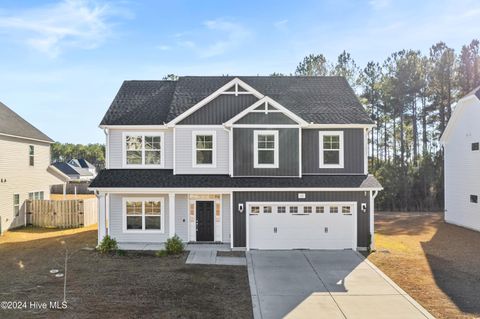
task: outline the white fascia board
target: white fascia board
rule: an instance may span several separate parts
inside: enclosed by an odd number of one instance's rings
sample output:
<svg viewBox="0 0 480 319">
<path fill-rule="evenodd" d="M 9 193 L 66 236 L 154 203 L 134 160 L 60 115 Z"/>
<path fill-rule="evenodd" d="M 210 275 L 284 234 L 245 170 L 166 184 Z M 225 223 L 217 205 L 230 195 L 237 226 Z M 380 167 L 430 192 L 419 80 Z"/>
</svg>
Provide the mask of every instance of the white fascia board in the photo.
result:
<svg viewBox="0 0 480 319">
<path fill-rule="evenodd" d="M 165 193 L 188 194 L 229 194 L 236 191 L 245 191 L 252 192 L 250 191 L 263 192 L 284 192 L 289 191 L 293 192 L 300 191 L 309 192 L 313 191 L 316 192 L 320 191 L 324 192 L 353 191 L 379 191 L 384 188 L 300 188 L 254 188 L 256 187 L 248 188 L 172 188 L 118 188 L 90 187 L 87 189 L 103 193 L 139 193 L 146 194 Z"/>
<path fill-rule="evenodd" d="M 100 125 L 99 128 L 104 129 L 108 129 L 127 130 L 166 130 L 171 128 L 164 124 L 162 125 Z"/>
<path fill-rule="evenodd" d="M 55 143 L 54 141 L 50 141 L 46 140 L 31 138 L 22 136 L 7 134 L 3 133 L 0 133 L 1 136 L 11 137 L 15 138 L 28 140 L 40 142 L 51 144 Z"/>
<path fill-rule="evenodd" d="M 230 81 L 210 95 L 205 98 L 172 120 L 166 126 L 173 126 L 187 117 L 216 98 L 221 94 L 227 90 L 234 85 L 239 85 L 249 92 L 253 95 L 260 99 L 265 96 L 259 92 L 249 85 L 244 82 L 238 78 L 234 78 L 234 79 Z"/>
<path fill-rule="evenodd" d="M 49 169 L 55 173 L 56 174 L 57 174 L 65 180 L 63 180 L 57 177 L 59 179 L 65 182 L 71 181 L 71 178 L 67 175 L 54 166 L 53 165 L 49 165 L 47 169 L 48 172 L 48 168 Z"/>
<path fill-rule="evenodd" d="M 377 124 L 317 124 L 311 123 L 306 126 L 302 128 L 309 129 L 330 129 L 349 128 L 366 128 L 371 129 L 377 126 L 375 125 Z"/>
<path fill-rule="evenodd" d="M 267 96 L 265 96 L 232 118 L 223 124 L 224 126 L 229 127 L 233 126 L 235 122 L 236 122 L 245 116 L 259 106 L 265 103 L 267 103 L 275 107 L 285 115 L 302 126 L 306 126 L 309 124 L 298 116 L 286 108 L 282 105 L 271 98 Z"/>
</svg>

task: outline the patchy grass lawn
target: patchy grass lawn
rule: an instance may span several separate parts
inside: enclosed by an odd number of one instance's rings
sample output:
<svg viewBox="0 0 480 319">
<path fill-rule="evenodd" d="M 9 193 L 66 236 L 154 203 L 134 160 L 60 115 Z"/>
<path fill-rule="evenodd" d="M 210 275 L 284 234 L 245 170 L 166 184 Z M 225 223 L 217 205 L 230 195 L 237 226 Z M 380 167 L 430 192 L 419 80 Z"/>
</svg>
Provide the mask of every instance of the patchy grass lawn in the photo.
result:
<svg viewBox="0 0 480 319">
<path fill-rule="evenodd" d="M 0 237 L 0 301 L 35 301 L 40 302 L 61 301 L 63 297 L 63 279 L 50 274 L 50 269 L 56 268 L 63 272 L 65 245 L 72 254 L 68 264 L 67 291 L 68 308 L 64 310 L 0 310 L 0 318 L 97 318 L 102 316 L 120 318 L 232 318 L 252 318 L 252 310 L 246 266 L 235 266 L 185 265 L 186 255 L 159 258 L 151 254 L 127 253 L 126 256 L 102 255 L 94 251 L 81 249 L 87 247 L 94 247 L 96 243 L 96 229 L 56 230 L 44 230 L 32 228 L 26 228 L 6 233 L 5 237 Z"/>
<path fill-rule="evenodd" d="M 376 238 L 376 252 L 369 255 L 368 259 L 374 263 L 437 318 L 480 318 L 480 233 L 452 225 L 443 222 L 443 213 L 396 213 L 382 212 L 375 215 Z"/>
</svg>

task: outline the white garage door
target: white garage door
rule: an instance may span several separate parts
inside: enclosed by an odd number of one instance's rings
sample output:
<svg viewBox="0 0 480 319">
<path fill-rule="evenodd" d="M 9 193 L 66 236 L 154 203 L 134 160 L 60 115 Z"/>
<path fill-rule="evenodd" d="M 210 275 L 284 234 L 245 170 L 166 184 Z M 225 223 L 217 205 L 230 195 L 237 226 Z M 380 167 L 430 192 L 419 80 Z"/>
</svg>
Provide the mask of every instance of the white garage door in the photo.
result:
<svg viewBox="0 0 480 319">
<path fill-rule="evenodd" d="M 248 224 L 247 240 L 249 240 L 249 248 L 255 249 L 356 249 L 356 202 L 276 202 L 272 203 L 262 202 L 247 202 Z"/>
</svg>

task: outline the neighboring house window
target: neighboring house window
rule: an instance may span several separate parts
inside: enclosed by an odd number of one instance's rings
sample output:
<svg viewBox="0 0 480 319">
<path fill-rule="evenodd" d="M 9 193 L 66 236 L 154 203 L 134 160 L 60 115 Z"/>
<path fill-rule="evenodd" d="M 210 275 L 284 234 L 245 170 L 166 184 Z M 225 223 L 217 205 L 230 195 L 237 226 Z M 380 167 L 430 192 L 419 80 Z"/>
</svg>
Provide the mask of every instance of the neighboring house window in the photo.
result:
<svg viewBox="0 0 480 319">
<path fill-rule="evenodd" d="M 278 131 L 268 130 L 264 131 L 254 131 L 254 168 L 279 168 L 278 159 L 279 146 L 278 137 Z"/>
<path fill-rule="evenodd" d="M 13 197 L 13 202 L 14 216 L 19 216 L 20 206 L 20 195 L 18 194 L 14 194 Z"/>
<path fill-rule="evenodd" d="M 43 200 L 44 198 L 44 192 L 42 191 L 38 191 L 40 192 L 32 192 L 28 193 L 28 198 L 31 200 Z"/>
<path fill-rule="evenodd" d="M 125 231 L 152 231 L 163 232 L 163 199 L 124 199 L 125 219 Z"/>
<path fill-rule="evenodd" d="M 319 134 L 319 168 L 344 168 L 344 158 L 343 131 L 320 131 Z"/>
<path fill-rule="evenodd" d="M 470 195 L 470 202 L 473 203 L 478 203 L 478 196 L 476 195 Z"/>
<path fill-rule="evenodd" d="M 34 145 L 29 145 L 29 164 L 30 166 L 34 166 L 34 162 L 35 152 Z"/>
<path fill-rule="evenodd" d="M 163 133 L 151 134 L 132 133 L 124 135 L 125 154 L 124 153 L 125 158 L 124 162 L 126 166 L 142 166 L 163 167 L 163 146 L 164 144 Z"/>
<path fill-rule="evenodd" d="M 474 142 L 476 143 L 472 143 L 471 146 L 471 150 L 474 151 L 478 151 L 480 148 L 480 143 L 478 142 Z"/>
<path fill-rule="evenodd" d="M 211 167 L 216 167 L 216 151 L 215 153 L 216 145 L 216 136 L 215 132 L 209 132 L 201 131 L 199 132 L 192 132 L 192 136 L 193 140 L 192 143 L 194 148 L 193 151 L 193 167 L 202 167 L 206 166 Z"/>
</svg>

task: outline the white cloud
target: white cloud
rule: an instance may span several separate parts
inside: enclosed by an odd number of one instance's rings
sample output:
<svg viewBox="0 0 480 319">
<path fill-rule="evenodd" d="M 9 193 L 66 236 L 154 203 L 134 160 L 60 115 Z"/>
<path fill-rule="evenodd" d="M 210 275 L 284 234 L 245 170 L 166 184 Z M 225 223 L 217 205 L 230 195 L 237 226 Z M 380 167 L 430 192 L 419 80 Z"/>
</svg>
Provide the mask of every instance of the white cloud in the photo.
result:
<svg viewBox="0 0 480 319">
<path fill-rule="evenodd" d="M 369 4 L 373 9 L 378 10 L 383 9 L 389 6 L 391 2 L 391 0 L 370 0 L 369 3 Z"/>
<path fill-rule="evenodd" d="M 119 16 L 130 19 L 131 14 L 127 11 L 107 3 L 103 3 L 86 0 L 65 0 L 51 5 L 28 9 L 18 12 L 0 12 L 0 35 L 5 34 L 16 41 L 20 41 L 34 49 L 39 51 L 51 57 L 56 57 L 67 48 L 93 49 L 102 44 L 113 32 L 110 17 Z"/>
<path fill-rule="evenodd" d="M 286 19 L 278 21 L 277 20 L 274 24 L 274 27 L 280 30 L 286 30 L 287 28 L 288 20 Z"/>
<path fill-rule="evenodd" d="M 205 28 L 198 33 L 187 32 L 174 34 L 174 37 L 179 38 L 177 44 L 181 46 L 192 50 L 198 54 L 201 58 L 207 58 L 221 55 L 240 46 L 251 37 L 252 34 L 250 30 L 244 27 L 243 25 L 222 19 L 207 20 L 203 24 Z M 197 44 L 201 41 L 194 41 L 190 39 L 184 39 L 188 36 L 189 37 L 193 35 L 200 37 L 209 39 L 214 38 L 215 40 L 209 44 L 201 45 Z"/>
<path fill-rule="evenodd" d="M 156 48 L 162 51 L 166 51 L 171 50 L 171 46 L 167 45 L 158 45 Z"/>
</svg>

